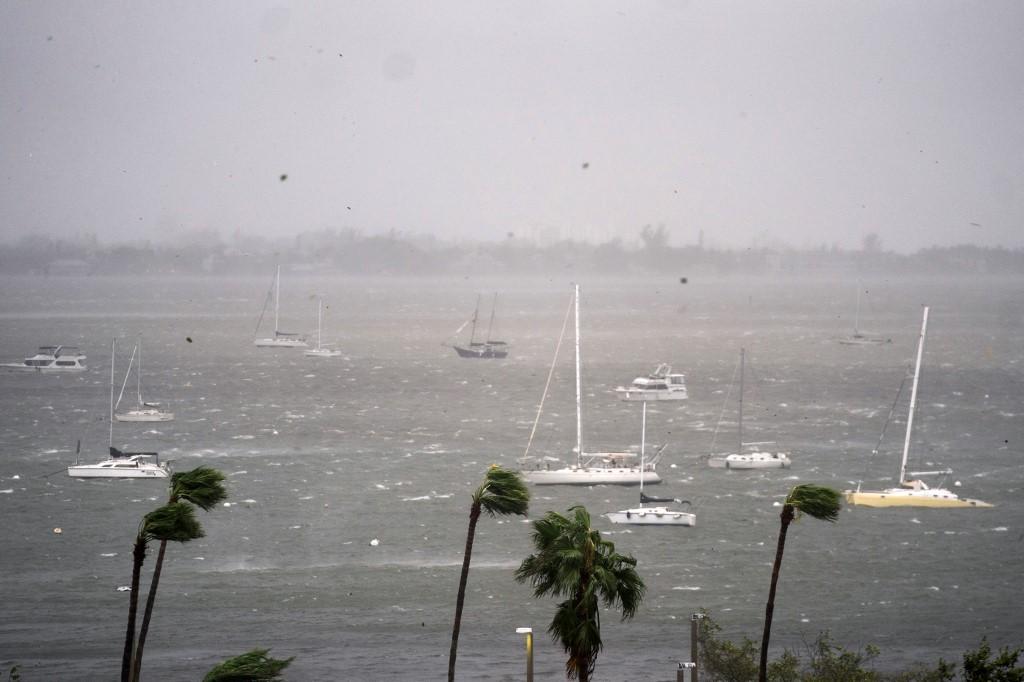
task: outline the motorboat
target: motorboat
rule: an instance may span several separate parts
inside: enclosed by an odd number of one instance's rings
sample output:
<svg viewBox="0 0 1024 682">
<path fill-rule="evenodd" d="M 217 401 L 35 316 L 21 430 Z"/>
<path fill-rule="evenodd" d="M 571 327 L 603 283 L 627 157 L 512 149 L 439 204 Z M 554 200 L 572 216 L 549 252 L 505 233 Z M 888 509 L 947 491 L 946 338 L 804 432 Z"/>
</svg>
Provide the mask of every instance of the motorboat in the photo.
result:
<svg viewBox="0 0 1024 682">
<path fill-rule="evenodd" d="M 280 266 L 277 266 L 275 279 L 268 293 L 256 327 L 257 334 L 272 297 L 274 301 L 274 333 L 273 337 L 257 338 L 253 342 L 256 347 L 285 349 L 292 348 L 307 348 L 308 344 L 304 336 L 300 333 L 280 331 L 279 326 L 280 292 Z"/>
<path fill-rule="evenodd" d="M 567 464 L 556 458 L 547 457 L 537 458 L 529 456 L 530 445 L 538 423 L 548 388 L 546 384 L 529 442 L 524 455 L 519 461 L 521 473 L 525 481 L 538 485 L 638 485 L 642 482 L 649 485 L 658 483 L 662 480 L 656 471 L 656 465 L 661 454 L 660 450 L 650 461 L 640 462 L 638 452 L 585 452 L 582 443 L 582 399 L 580 361 L 579 286 L 575 285 L 570 309 L 575 309 L 576 436 L 575 462 Z M 562 340 L 560 336 L 552 366 L 553 371 Z"/>
<path fill-rule="evenodd" d="M 951 469 L 932 471 L 908 472 L 907 468 L 912 436 L 912 430 L 917 398 L 919 379 L 927 327 L 929 309 L 926 305 L 924 309 L 913 377 L 913 381 L 905 435 L 897 486 L 877 491 L 862 490 L 860 483 L 855 490 L 844 491 L 844 497 L 850 505 L 875 507 L 989 508 L 994 505 L 975 499 L 963 498 L 943 487 L 930 487 L 919 477 L 936 475 L 946 477 L 953 474 Z M 898 393 L 886 423 L 890 420 L 900 397 Z M 885 431 L 883 426 L 883 434 L 879 441 L 879 447 Z M 877 446 L 872 454 L 879 452 Z"/>
<path fill-rule="evenodd" d="M 80 352 L 77 347 L 61 345 L 57 346 L 45 346 L 39 347 L 35 355 L 16 363 L 2 363 L 0 367 L 9 371 L 51 373 L 70 373 L 87 371 L 87 367 L 84 363 L 86 356 Z"/>
<path fill-rule="evenodd" d="M 659 364 L 657 368 L 648 375 L 637 377 L 629 387 L 617 387 L 615 391 L 621 400 L 631 401 L 686 400 L 688 396 L 685 380 L 685 375 L 681 373 L 673 373 L 670 364 Z"/>
</svg>

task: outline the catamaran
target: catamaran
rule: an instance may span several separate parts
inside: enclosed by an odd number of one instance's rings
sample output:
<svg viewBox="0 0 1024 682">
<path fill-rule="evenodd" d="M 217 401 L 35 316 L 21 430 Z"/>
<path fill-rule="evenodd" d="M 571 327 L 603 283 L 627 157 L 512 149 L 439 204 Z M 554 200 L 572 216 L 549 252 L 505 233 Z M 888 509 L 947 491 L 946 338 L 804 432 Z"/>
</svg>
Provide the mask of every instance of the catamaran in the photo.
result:
<svg viewBox="0 0 1024 682">
<path fill-rule="evenodd" d="M 656 465 L 661 455 L 661 451 L 644 463 L 638 462 L 638 454 L 634 452 L 585 452 L 582 443 L 582 401 L 580 360 L 579 285 L 575 285 L 571 304 L 575 312 L 576 437 L 576 463 L 566 465 L 556 458 L 544 457 L 539 459 L 529 456 L 529 451 L 547 392 L 547 385 L 543 394 L 529 442 L 524 457 L 519 460 L 523 477 L 528 482 L 539 485 L 597 485 L 604 484 L 631 485 L 660 483 L 661 479 L 656 470 Z M 552 373 L 561 342 L 560 337 L 552 367 Z"/>
<path fill-rule="evenodd" d="M 44 346 L 39 348 L 34 356 L 25 359 L 21 362 L 0 364 L 0 368 L 18 372 L 59 373 L 70 373 L 86 371 L 87 367 L 84 363 L 86 356 L 80 353 L 78 347 L 58 345 L 60 346 Z"/>
<path fill-rule="evenodd" d="M 738 416 L 738 448 L 736 452 L 724 455 L 712 456 L 708 458 L 708 464 L 713 468 L 742 469 L 767 469 L 786 468 L 790 466 L 791 460 L 786 453 L 755 450 L 745 452 L 745 447 L 756 447 L 772 444 L 768 442 L 759 442 L 743 443 L 743 403 L 745 360 L 745 350 L 741 348 L 740 355 Z"/>
<path fill-rule="evenodd" d="M 278 265 L 274 282 L 265 300 L 256 328 L 257 333 L 261 324 L 271 297 L 274 299 L 274 336 L 266 338 L 256 338 L 254 342 L 255 346 L 267 348 L 307 348 L 308 344 L 303 335 L 297 333 L 280 331 L 279 326 L 280 291 L 280 265 Z"/>
<path fill-rule="evenodd" d="M 77 459 L 80 452 L 80 440 L 76 452 L 76 462 L 67 468 L 68 476 L 82 478 L 166 478 L 171 474 L 167 465 L 160 463 L 158 452 L 126 452 L 114 447 L 112 443 L 115 404 L 114 399 L 114 360 L 117 341 L 113 339 L 111 349 L 111 366 L 108 459 L 94 464 L 83 464 Z"/>
<path fill-rule="evenodd" d="M 927 328 L 929 308 L 925 306 L 924 311 L 915 364 L 910 402 L 898 481 L 898 486 L 879 491 L 864 491 L 858 483 L 857 489 L 844 491 L 845 500 L 850 504 L 873 507 L 925 507 L 948 508 L 990 507 L 994 505 L 974 499 L 962 498 L 949 490 L 941 487 L 931 488 L 918 477 L 936 475 L 946 477 L 953 473 L 951 469 L 933 471 L 907 472 L 907 466 L 910 449 L 914 415 L 916 406 L 920 371 Z"/>
<path fill-rule="evenodd" d="M 685 380 L 685 375 L 681 373 L 673 373 L 670 365 L 662 363 L 650 374 L 636 378 L 629 387 L 618 386 L 615 390 L 621 400 L 629 401 L 686 400 L 688 396 Z"/>
<path fill-rule="evenodd" d="M 645 503 L 658 502 L 684 502 L 673 498 L 649 497 L 643 493 L 644 482 L 641 477 L 640 486 L 640 502 L 639 507 L 604 514 L 612 523 L 634 525 L 687 526 L 695 526 L 696 515 L 690 512 L 661 506 L 652 506 L 644 507 Z M 646 424 L 647 402 L 643 401 L 642 426 L 640 458 L 642 469 L 645 462 Z"/>
<path fill-rule="evenodd" d="M 137 401 L 136 408 L 122 413 L 116 411 L 124 392 L 125 385 L 122 386 L 121 393 L 115 406 L 114 418 L 121 422 L 165 422 L 174 420 L 174 414 L 163 409 L 162 405 L 157 402 L 148 402 L 143 400 L 141 388 L 142 364 L 142 347 L 140 334 L 138 342 L 133 352 L 125 378 L 126 385 L 137 350 L 138 357 L 137 378 Z"/>
<path fill-rule="evenodd" d="M 491 338 L 494 320 L 497 297 L 495 293 L 487 334 L 484 341 L 477 341 L 475 336 L 480 305 L 480 296 L 478 295 L 476 307 L 472 318 L 459 327 L 453 336 L 457 336 L 467 324 L 471 324 L 471 335 L 468 345 L 452 345 L 459 357 L 481 359 L 502 359 L 507 357 L 509 352 L 509 345 L 506 341 L 495 340 Z"/>
<path fill-rule="evenodd" d="M 322 345 L 321 340 L 323 301 L 322 297 L 318 296 L 317 332 L 315 348 L 304 351 L 305 356 L 313 357 L 328 358 L 340 356 L 342 354 L 340 350 L 330 348 Z"/>
</svg>

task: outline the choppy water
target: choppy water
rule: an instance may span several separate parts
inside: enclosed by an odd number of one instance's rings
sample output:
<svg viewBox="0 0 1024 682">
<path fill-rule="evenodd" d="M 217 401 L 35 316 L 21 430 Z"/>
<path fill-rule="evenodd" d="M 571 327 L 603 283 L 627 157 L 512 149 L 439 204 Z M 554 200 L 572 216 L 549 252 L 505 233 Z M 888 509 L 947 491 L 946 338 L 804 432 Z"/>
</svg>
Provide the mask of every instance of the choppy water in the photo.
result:
<svg viewBox="0 0 1024 682">
<path fill-rule="evenodd" d="M 525 445 L 569 296 L 568 281 L 328 279 L 285 275 L 285 328 L 313 328 L 315 291 L 326 297 L 325 338 L 338 341 L 345 355 L 330 361 L 252 347 L 253 329 L 269 279 L 2 279 L 0 359 L 17 361 L 44 343 L 78 344 L 88 354 L 89 373 L 77 376 L 0 375 L 1 660 L 22 663 L 25 679 L 97 680 L 117 677 L 127 607 L 131 544 L 138 520 L 164 498 L 163 486 L 151 481 L 77 481 L 62 474 L 81 438 L 84 458 L 102 459 L 107 443 L 109 339 L 120 337 L 122 368 L 136 333 L 145 336 L 145 397 L 169 403 L 178 419 L 166 424 L 115 424 L 115 445 L 157 449 L 180 470 L 206 463 L 227 472 L 231 503 L 202 516 L 206 539 L 170 548 L 145 659 L 149 679 L 197 679 L 219 659 L 259 646 L 296 658 L 289 679 L 443 679 L 471 491 L 492 461 L 513 467 Z M 893 424 L 879 459 L 866 463 L 901 377 L 912 359 L 922 303 L 932 304 L 915 446 L 923 462 L 956 468 L 961 493 L 997 504 L 996 510 L 846 510 L 836 525 L 802 521 L 790 534 L 775 615 L 773 644 L 796 647 L 826 628 L 844 645 L 878 644 L 883 668 L 956 657 L 986 634 L 995 643 L 1019 643 L 1024 625 L 1018 597 L 1024 545 L 1021 450 L 1024 439 L 1024 284 L 1020 280 L 868 281 L 861 326 L 894 339 L 892 345 L 848 348 L 834 341 L 852 327 L 855 281 L 696 280 L 684 286 L 673 280 L 583 281 L 585 444 L 616 448 L 639 444 L 639 405 L 618 402 L 610 390 L 663 361 L 687 372 L 691 398 L 682 405 L 651 405 L 647 439 L 670 444 L 660 469 L 666 482 L 658 491 L 694 500 L 699 525 L 689 529 L 623 529 L 597 519 L 621 551 L 635 554 L 649 593 L 635 621 L 626 624 L 607 614 L 597 680 L 674 679 L 675 660 L 688 658 L 688 615 L 706 606 L 730 635 L 758 638 L 776 537 L 778 502 L 797 481 L 848 487 L 859 478 L 880 486 L 894 473 L 904 424 Z M 559 678 L 563 653 L 543 634 L 554 607 L 511 579 L 513 570 L 530 551 L 527 521 L 484 519 L 478 528 L 458 664 L 460 679 L 513 680 L 522 676 L 522 642 L 516 626 L 537 629 L 537 676 Z M 734 404 L 717 438 L 715 431 L 741 344 L 752 361 L 744 420 L 749 440 L 776 440 L 796 462 L 790 471 L 736 472 L 708 469 L 701 460 L 715 437 L 722 448 L 733 441 Z M 499 290 L 498 330 L 514 347 L 507 361 L 467 361 L 440 345 L 470 313 L 478 291 Z M 575 440 L 571 357 L 565 352 L 533 449 L 564 457 Z M 534 488 L 532 517 L 582 502 L 596 515 L 635 502 L 635 489 Z"/>
</svg>

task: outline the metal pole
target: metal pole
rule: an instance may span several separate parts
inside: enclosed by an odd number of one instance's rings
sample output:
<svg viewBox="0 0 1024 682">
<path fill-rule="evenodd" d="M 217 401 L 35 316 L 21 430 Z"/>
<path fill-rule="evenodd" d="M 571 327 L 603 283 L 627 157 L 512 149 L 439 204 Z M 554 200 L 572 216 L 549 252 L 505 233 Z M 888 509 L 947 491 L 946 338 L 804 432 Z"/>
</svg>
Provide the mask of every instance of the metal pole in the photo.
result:
<svg viewBox="0 0 1024 682">
<path fill-rule="evenodd" d="M 698 630 L 700 620 L 704 618 L 703 613 L 695 613 L 691 615 L 691 649 L 690 653 L 693 666 L 691 669 L 691 682 L 698 682 Z"/>
<path fill-rule="evenodd" d="M 527 659 L 526 664 L 526 678 L 527 682 L 533 682 L 533 633 L 531 627 L 521 627 L 516 630 L 517 634 L 525 634 L 526 654 Z"/>
</svg>

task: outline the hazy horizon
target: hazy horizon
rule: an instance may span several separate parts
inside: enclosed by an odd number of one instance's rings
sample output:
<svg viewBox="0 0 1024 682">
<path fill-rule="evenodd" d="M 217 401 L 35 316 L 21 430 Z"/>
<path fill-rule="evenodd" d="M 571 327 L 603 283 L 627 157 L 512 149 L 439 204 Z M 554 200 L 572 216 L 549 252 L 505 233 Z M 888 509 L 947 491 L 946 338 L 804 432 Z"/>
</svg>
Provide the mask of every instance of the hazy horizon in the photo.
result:
<svg viewBox="0 0 1024 682">
<path fill-rule="evenodd" d="M 35 234 L 63 239 L 91 233 L 105 243 L 173 240 L 206 231 L 281 239 L 325 229 L 435 236 L 443 240 L 501 241 L 510 233 L 535 241 L 635 239 L 644 225 L 664 225 L 675 247 L 698 242 L 720 250 L 764 246 L 859 248 L 866 235 L 877 233 L 882 249 L 903 252 L 960 244 L 1024 248 L 1021 127 L 1024 6 L 1013 2 L 797 3 L 593 2 L 485 4 L 452 1 L 427 5 L 396 2 L 339 5 L 240 3 L 214 5 L 8 4 L 0 7 L 0 57 L 4 64 L 0 154 L 6 170 L 0 189 L 0 242 Z"/>
</svg>

